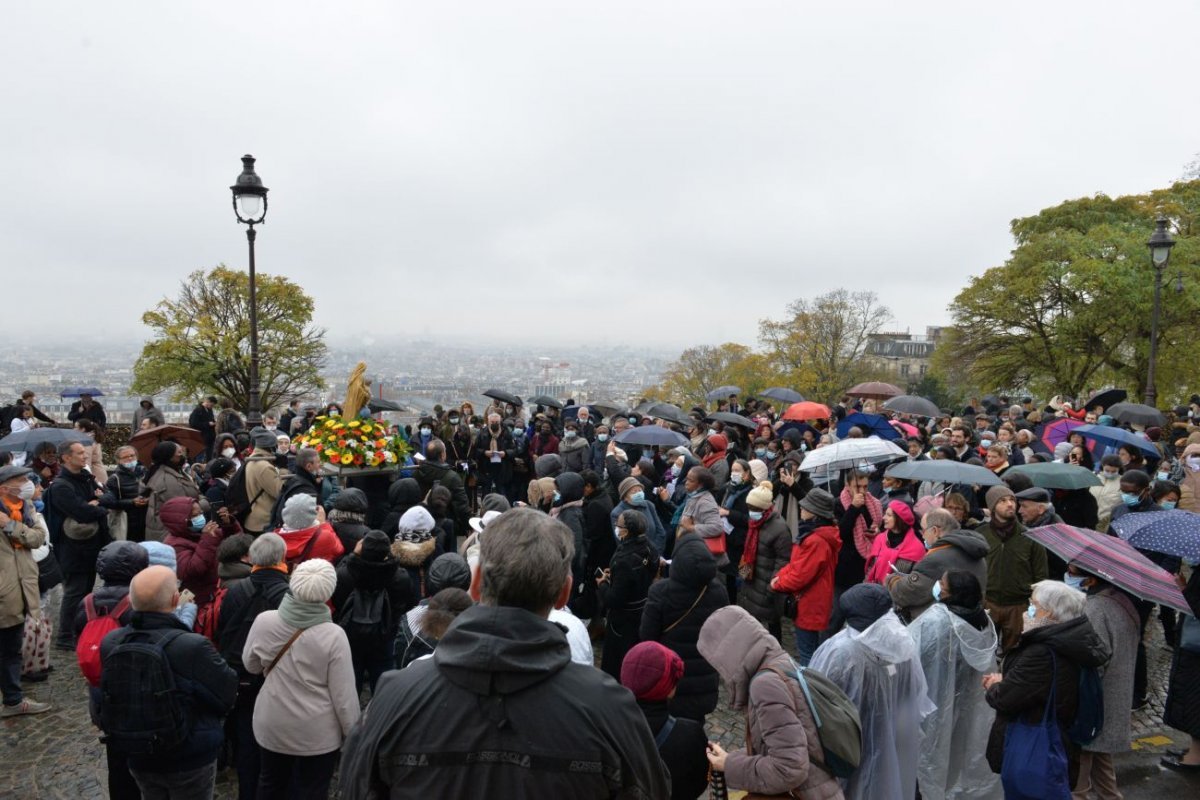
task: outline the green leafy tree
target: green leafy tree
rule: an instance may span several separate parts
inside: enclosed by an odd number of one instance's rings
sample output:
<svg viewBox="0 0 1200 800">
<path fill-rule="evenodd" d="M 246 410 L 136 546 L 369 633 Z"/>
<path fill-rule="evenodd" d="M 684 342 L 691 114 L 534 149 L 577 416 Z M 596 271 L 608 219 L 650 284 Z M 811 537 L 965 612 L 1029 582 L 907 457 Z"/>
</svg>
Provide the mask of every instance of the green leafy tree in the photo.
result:
<svg viewBox="0 0 1200 800">
<path fill-rule="evenodd" d="M 727 383 L 743 389 L 743 397 L 747 397 L 769 386 L 774 375 L 766 358 L 761 354 L 755 353 L 747 346 L 731 342 L 715 346 L 704 345 L 687 349 L 663 374 L 661 384 L 650 395 L 656 398 L 666 400 L 686 409 L 694 405 L 705 405 L 707 393 Z"/>
<path fill-rule="evenodd" d="M 164 299 L 141 319 L 154 332 L 134 366 L 133 392 L 151 394 L 170 391 L 174 399 L 182 400 L 209 393 L 229 397 L 238 408 L 247 408 L 250 382 L 249 325 L 249 274 L 220 265 L 208 272 L 196 271 L 187 276 L 176 299 Z M 323 330 L 312 326 L 313 299 L 287 277 L 256 274 L 259 352 L 259 372 L 263 409 L 269 409 L 283 400 L 323 386 L 320 375 L 327 355 Z"/>
<path fill-rule="evenodd" d="M 875 292 L 838 289 L 811 300 L 796 300 L 788 306 L 789 318 L 782 320 L 760 320 L 759 337 L 769 362 L 780 374 L 786 386 L 793 386 L 814 400 L 829 401 L 860 381 L 878 377 L 884 373 L 880 364 L 867 353 L 871 335 L 880 332 L 892 319 L 890 310 L 880 303 Z"/>
</svg>

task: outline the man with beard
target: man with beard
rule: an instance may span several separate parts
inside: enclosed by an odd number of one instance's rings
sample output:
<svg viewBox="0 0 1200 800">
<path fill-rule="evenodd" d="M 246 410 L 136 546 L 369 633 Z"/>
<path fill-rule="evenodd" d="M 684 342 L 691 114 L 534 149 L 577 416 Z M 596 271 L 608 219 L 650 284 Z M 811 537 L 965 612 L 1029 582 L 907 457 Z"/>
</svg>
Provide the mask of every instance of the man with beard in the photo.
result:
<svg viewBox="0 0 1200 800">
<path fill-rule="evenodd" d="M 487 426 L 477 434 L 475 448 L 480 484 L 478 492 L 481 496 L 491 493 L 509 495 L 513 464 L 516 453 L 516 449 L 511 432 L 503 426 L 500 414 L 493 412 L 487 417 Z"/>
<path fill-rule="evenodd" d="M 1018 644 L 1023 630 L 1023 618 L 1028 608 L 1033 584 L 1047 579 L 1048 572 L 1046 551 L 1041 545 L 1022 535 L 1026 528 L 1017 518 L 1017 499 L 1007 484 L 990 488 L 985 495 L 990 516 L 988 521 L 977 530 L 988 541 L 987 569 L 986 608 L 1000 631 L 1002 651 L 1007 652 Z"/>
</svg>

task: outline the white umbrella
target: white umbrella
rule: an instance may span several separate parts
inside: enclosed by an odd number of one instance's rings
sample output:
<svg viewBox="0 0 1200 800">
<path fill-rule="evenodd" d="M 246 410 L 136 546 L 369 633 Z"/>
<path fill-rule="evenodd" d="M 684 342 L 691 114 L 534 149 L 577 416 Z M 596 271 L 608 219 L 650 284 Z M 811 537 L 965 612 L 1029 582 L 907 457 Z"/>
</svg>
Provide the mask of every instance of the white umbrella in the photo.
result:
<svg viewBox="0 0 1200 800">
<path fill-rule="evenodd" d="M 849 468 L 864 464 L 873 464 L 908 456 L 907 452 L 891 442 L 872 436 L 867 438 L 846 439 L 810 452 L 806 455 L 800 467 L 801 471 L 812 472 L 819 470 L 835 471 Z"/>
</svg>

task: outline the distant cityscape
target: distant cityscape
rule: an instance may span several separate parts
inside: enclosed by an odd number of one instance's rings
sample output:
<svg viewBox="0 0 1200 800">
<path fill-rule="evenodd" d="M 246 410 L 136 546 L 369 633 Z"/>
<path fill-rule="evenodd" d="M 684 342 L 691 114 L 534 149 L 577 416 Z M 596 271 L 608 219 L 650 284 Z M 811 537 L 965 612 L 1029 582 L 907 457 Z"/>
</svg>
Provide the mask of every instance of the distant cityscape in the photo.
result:
<svg viewBox="0 0 1200 800">
<path fill-rule="evenodd" d="M 366 361 L 374 395 L 400 404 L 407 410 L 396 415 L 403 419 L 428 413 L 437 404 L 447 407 L 469 400 L 480 410 L 485 403 L 482 392 L 495 388 L 526 398 L 544 393 L 561 401 L 634 403 L 646 390 L 657 385 L 664 370 L 679 354 L 618 345 L 600 348 L 490 347 L 451 346 L 429 341 L 416 341 L 394 346 L 372 343 L 359 349 L 331 346 L 324 376 L 326 389 L 298 398 L 307 404 L 318 405 L 343 400 L 346 380 L 357 361 Z M 129 422 L 140 398 L 130 394 L 134 363 L 140 353 L 141 345 L 72 347 L 36 343 L 0 356 L 0 402 L 11 403 L 27 388 L 37 393 L 37 406 L 51 417 L 64 421 L 73 398 L 61 398 L 59 394 L 66 387 L 87 386 L 99 389 L 105 395 L 100 400 L 111 423 Z M 174 403 L 164 394 L 154 398 L 169 422 L 184 422 L 199 398 L 187 398 Z"/>
</svg>

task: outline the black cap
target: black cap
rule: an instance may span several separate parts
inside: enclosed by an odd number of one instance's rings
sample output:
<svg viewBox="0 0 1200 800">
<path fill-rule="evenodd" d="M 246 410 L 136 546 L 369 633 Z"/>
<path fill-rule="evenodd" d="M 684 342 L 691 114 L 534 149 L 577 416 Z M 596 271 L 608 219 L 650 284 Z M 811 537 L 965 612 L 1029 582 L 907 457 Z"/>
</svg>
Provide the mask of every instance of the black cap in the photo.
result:
<svg viewBox="0 0 1200 800">
<path fill-rule="evenodd" d="M 1014 494 L 1018 501 L 1029 501 L 1043 503 L 1047 503 L 1051 502 L 1051 498 L 1050 494 L 1046 489 L 1039 487 L 1031 487 Z"/>
</svg>

